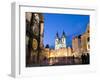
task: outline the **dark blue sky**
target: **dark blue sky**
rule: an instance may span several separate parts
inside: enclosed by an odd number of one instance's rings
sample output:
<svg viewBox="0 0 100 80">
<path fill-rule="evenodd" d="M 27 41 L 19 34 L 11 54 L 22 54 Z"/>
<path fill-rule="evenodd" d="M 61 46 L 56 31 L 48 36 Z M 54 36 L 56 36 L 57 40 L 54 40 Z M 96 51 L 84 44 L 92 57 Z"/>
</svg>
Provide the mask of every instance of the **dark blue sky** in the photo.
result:
<svg viewBox="0 0 100 80">
<path fill-rule="evenodd" d="M 55 45 L 55 38 L 57 31 L 59 35 L 61 38 L 61 36 L 64 30 L 64 33 L 65 31 L 67 37 L 66 38 L 67 46 L 71 46 L 72 42 L 72 37 L 82 34 L 85 32 L 87 25 L 89 22 L 89 15 L 81 15 L 67 14 L 50 14 L 52 13 L 48 14 L 50 13 L 45 13 L 44 15 L 43 13 L 44 19 L 44 47 L 47 43 L 48 45 L 49 43 L 50 47 L 54 47 Z"/>
</svg>

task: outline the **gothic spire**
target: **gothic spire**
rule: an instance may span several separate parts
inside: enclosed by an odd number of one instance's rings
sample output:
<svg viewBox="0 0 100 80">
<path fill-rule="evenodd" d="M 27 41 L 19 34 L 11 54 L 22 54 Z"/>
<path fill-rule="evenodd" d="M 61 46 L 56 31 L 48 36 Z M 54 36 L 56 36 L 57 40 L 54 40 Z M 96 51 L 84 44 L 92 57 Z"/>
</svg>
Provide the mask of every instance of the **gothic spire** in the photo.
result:
<svg viewBox="0 0 100 80">
<path fill-rule="evenodd" d="M 59 37 L 59 35 L 57 31 L 56 36 L 58 39 Z"/>
<path fill-rule="evenodd" d="M 64 30 L 63 31 L 62 37 L 66 37 Z"/>
</svg>

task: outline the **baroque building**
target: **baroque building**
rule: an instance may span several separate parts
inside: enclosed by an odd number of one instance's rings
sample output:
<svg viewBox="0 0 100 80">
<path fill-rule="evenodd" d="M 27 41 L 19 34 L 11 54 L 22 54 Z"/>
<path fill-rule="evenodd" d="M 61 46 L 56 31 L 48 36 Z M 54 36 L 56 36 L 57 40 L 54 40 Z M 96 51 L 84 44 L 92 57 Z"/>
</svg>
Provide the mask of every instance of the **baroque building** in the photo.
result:
<svg viewBox="0 0 100 80">
<path fill-rule="evenodd" d="M 57 32 L 55 40 L 55 50 L 58 49 L 62 48 L 66 48 L 66 36 L 64 30 L 63 33 L 60 39 L 60 36 L 59 38 L 58 32 Z"/>
<path fill-rule="evenodd" d="M 83 54 L 86 54 L 90 52 L 90 28 L 89 24 L 88 24 L 85 32 L 82 34 L 78 36 L 75 36 L 72 40 L 72 41 L 73 55 L 77 57 L 79 57 Z"/>
<path fill-rule="evenodd" d="M 80 38 L 81 35 L 77 36 L 75 36 L 72 40 L 72 42 L 73 54 L 75 57 L 79 56 L 79 53 L 81 56 L 80 52 L 80 49 L 81 45 L 80 47 L 81 43 Z"/>
<path fill-rule="evenodd" d="M 88 23 L 87 28 L 85 32 L 81 37 L 81 51 L 85 53 L 89 53 L 90 49 L 90 25 Z"/>
</svg>

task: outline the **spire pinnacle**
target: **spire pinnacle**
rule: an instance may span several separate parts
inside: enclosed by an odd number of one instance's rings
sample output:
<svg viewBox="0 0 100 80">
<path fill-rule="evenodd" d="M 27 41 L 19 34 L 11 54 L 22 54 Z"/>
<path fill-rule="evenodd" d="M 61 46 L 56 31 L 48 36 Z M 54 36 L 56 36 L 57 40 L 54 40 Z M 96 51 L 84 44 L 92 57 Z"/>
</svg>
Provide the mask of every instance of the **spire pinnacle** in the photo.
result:
<svg viewBox="0 0 100 80">
<path fill-rule="evenodd" d="M 66 37 L 64 30 L 63 29 L 62 37 Z"/>
<path fill-rule="evenodd" d="M 59 35 L 57 31 L 56 36 L 57 37 L 59 38 Z"/>
</svg>

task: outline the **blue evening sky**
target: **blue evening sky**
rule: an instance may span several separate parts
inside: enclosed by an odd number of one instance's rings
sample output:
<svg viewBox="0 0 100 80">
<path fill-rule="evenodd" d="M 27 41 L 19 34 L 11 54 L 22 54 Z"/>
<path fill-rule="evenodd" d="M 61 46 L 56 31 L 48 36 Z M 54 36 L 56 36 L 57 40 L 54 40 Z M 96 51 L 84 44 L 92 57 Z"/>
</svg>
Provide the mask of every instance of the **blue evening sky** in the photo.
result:
<svg viewBox="0 0 100 80">
<path fill-rule="evenodd" d="M 72 44 L 72 37 L 82 34 L 85 32 L 87 25 L 89 22 L 89 15 L 82 15 L 68 14 L 57 14 L 45 13 L 43 14 L 44 18 L 44 46 L 46 46 L 46 44 L 49 44 L 49 46 L 54 48 L 55 44 L 55 38 L 57 31 L 59 35 L 61 38 L 61 36 L 63 32 L 64 31 L 66 35 L 66 42 L 67 46 L 71 46 Z"/>
</svg>

